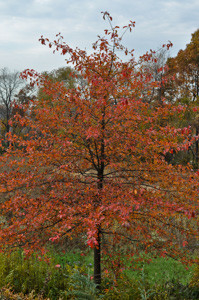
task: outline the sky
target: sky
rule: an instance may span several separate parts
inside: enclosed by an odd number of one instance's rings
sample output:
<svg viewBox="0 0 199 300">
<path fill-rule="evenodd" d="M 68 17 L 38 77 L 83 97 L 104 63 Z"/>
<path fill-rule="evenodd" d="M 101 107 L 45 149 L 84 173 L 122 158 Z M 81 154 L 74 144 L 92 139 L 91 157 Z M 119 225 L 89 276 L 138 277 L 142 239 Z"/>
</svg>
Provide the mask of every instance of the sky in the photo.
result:
<svg viewBox="0 0 199 300">
<path fill-rule="evenodd" d="M 127 33 L 122 43 L 130 49 L 135 49 L 136 58 L 151 49 L 155 50 L 159 48 L 170 40 L 174 45 L 170 52 L 170 56 L 175 56 L 180 49 L 184 49 L 191 39 L 191 34 L 199 28 L 199 0 L 86 0 L 0 0 L 0 68 L 8 67 L 10 71 L 22 71 L 25 69 L 34 69 L 39 72 L 50 71 L 66 65 L 64 58 L 57 53 L 53 54 L 51 49 L 46 46 L 41 45 L 37 40 L 42 36 L 47 37 L 51 40 L 54 40 L 56 34 L 60 32 L 64 37 L 64 41 L 73 47 L 78 47 L 89 52 L 92 51 L 92 43 L 96 41 L 98 35 L 104 36 L 104 29 L 109 28 L 108 23 L 103 20 L 101 12 L 108 11 L 113 18 L 113 25 L 125 26 L 131 20 L 136 22 L 136 26 L 131 33 Z"/>
</svg>

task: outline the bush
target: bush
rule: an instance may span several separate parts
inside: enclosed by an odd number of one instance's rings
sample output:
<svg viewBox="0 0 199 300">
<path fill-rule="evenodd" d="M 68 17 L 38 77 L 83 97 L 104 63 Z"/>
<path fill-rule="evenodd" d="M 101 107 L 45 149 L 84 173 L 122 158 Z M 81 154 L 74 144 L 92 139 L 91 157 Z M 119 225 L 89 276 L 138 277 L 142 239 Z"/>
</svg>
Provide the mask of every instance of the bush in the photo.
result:
<svg viewBox="0 0 199 300">
<path fill-rule="evenodd" d="M 55 258 L 51 253 L 51 257 L 45 257 L 45 259 L 41 259 L 35 255 L 28 258 L 25 257 L 22 251 L 17 251 L 10 254 L 0 254 L 0 288 L 7 286 L 9 286 L 14 293 L 23 293 L 24 295 L 28 295 L 34 291 L 34 295 L 39 295 L 43 297 L 47 297 L 51 299 L 59 299 L 59 297 L 65 298 L 71 293 L 75 286 L 78 286 L 79 282 L 74 282 L 73 286 L 70 281 L 75 279 L 74 274 L 76 274 L 78 271 L 81 277 L 82 274 L 86 274 L 86 266 L 81 263 L 81 261 L 72 264 L 71 262 L 65 263 L 61 256 Z"/>
<path fill-rule="evenodd" d="M 190 283 L 191 286 L 199 288 L 199 266 L 197 266 L 194 271 L 194 273 Z"/>
</svg>

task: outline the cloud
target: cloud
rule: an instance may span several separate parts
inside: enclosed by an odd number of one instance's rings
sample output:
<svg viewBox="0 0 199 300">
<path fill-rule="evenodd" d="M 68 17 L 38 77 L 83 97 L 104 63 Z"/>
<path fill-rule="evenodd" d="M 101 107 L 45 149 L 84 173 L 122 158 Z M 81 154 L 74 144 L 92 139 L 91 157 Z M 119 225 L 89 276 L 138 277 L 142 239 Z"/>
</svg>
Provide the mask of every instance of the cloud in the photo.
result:
<svg viewBox="0 0 199 300">
<path fill-rule="evenodd" d="M 173 56 L 190 41 L 191 35 L 197 28 L 198 24 L 198 18 L 199 4 L 198 0 L 193 0 L 188 2 L 184 0 L 172 1 L 174 0 L 136 0 L 132 1 L 126 0 L 60 0 L 22 0 L 18 1 L 14 0 L 0 0 L 0 41 L 1 45 L 0 50 L 2 60 L 0 67 L 7 67 L 20 70 L 34 65 L 39 70 L 52 69 L 64 65 L 64 58 L 57 55 L 52 55 L 51 51 L 46 47 L 42 47 L 38 42 L 39 37 L 43 34 L 53 40 L 57 32 L 61 32 L 68 43 L 73 46 L 90 49 L 92 43 L 96 40 L 97 34 L 103 35 L 103 30 L 108 27 L 108 23 L 106 23 L 102 20 L 101 11 L 109 11 L 113 17 L 113 24 L 124 25 L 130 20 L 136 21 L 136 27 L 132 33 L 125 36 L 124 41 L 129 48 L 135 48 L 138 56 L 151 48 L 156 49 L 164 43 L 170 40 L 174 43 Z"/>
</svg>

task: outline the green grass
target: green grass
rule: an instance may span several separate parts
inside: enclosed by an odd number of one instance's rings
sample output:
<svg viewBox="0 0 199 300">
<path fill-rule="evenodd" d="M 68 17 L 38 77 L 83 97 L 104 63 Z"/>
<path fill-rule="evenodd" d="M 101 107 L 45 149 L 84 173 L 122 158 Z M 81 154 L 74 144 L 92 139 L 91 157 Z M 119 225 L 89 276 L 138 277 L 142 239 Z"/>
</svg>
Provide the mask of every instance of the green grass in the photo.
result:
<svg viewBox="0 0 199 300">
<path fill-rule="evenodd" d="M 166 258 L 160 257 L 159 258 L 153 259 L 149 263 L 145 263 L 144 266 L 144 271 L 147 276 L 147 279 L 151 286 L 152 285 L 156 284 L 158 281 L 161 285 L 168 281 L 177 280 L 181 283 L 185 285 L 189 283 L 192 276 L 193 272 L 195 266 L 190 267 L 188 268 L 181 263 L 170 258 Z M 128 277 L 132 279 L 136 279 L 140 277 L 140 272 L 139 270 L 135 270 L 134 266 L 132 266 L 132 270 L 128 265 L 128 269 L 125 272 Z M 141 270 L 143 267 L 142 263 L 137 263 L 137 265 Z"/>
<path fill-rule="evenodd" d="M 142 299 L 168 300 L 173 299 L 199 299 L 199 288 L 188 287 L 193 275 L 194 266 L 188 269 L 182 264 L 169 258 L 159 258 L 153 259 L 148 263 L 139 262 L 135 263 L 126 262 L 126 268 L 116 282 L 114 280 L 114 274 L 110 272 L 108 274 L 103 273 L 103 290 L 100 295 L 96 293 L 96 287 L 91 277 L 93 274 L 93 256 L 92 251 L 84 252 L 80 250 L 70 251 L 66 253 L 51 248 L 47 256 L 38 258 L 34 255 L 26 259 L 22 251 L 18 251 L 11 253 L 11 255 L 0 253 L 0 288 L 9 285 L 14 293 L 18 293 L 29 294 L 34 292 L 35 295 L 39 295 L 45 298 L 56 299 L 128 299 L 133 299 L 137 300 Z M 150 256 L 145 254 L 146 261 L 149 261 Z"/>
</svg>

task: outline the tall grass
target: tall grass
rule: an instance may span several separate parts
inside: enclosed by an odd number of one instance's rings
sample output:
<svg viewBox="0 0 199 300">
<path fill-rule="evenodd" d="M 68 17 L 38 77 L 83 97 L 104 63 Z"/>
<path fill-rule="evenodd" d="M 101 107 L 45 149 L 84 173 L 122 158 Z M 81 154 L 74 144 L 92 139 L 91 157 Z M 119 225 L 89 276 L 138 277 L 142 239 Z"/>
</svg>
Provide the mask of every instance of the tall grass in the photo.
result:
<svg viewBox="0 0 199 300">
<path fill-rule="evenodd" d="M 8 297 L 0 296 L 0 299 L 20 299 L 11 296 L 15 294 L 22 295 L 30 295 L 23 299 L 92 299 L 133 299 L 137 300 L 142 299 L 166 300 L 175 299 L 199 299 L 199 289 L 197 275 L 197 271 L 193 281 L 194 267 L 187 269 L 182 264 L 170 259 L 160 258 L 154 259 L 149 263 L 142 265 L 138 263 L 136 267 L 128 262 L 126 262 L 127 267 L 115 283 L 114 276 L 111 272 L 104 272 L 103 275 L 102 289 L 101 293 L 97 293 L 92 277 L 93 272 L 92 257 L 90 253 L 86 255 L 80 251 L 64 253 L 51 249 L 47 256 L 41 257 L 34 255 L 28 258 L 19 250 L 9 254 L 0 253 L 0 289 L 4 288 L 3 294 L 7 293 Z"/>
</svg>

